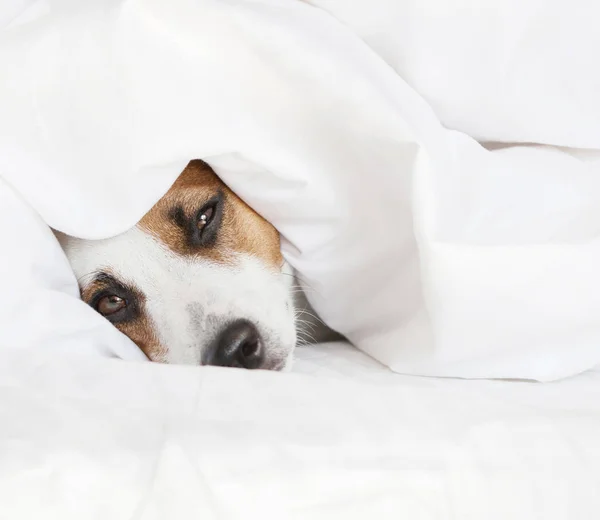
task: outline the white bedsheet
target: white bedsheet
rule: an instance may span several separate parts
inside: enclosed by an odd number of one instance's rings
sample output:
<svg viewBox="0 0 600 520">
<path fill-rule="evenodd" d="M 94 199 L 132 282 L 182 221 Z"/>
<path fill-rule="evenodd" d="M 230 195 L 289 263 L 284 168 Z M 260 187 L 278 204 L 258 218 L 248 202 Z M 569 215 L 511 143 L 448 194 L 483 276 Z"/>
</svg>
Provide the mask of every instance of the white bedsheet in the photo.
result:
<svg viewBox="0 0 600 520">
<path fill-rule="evenodd" d="M 598 518 L 600 500 L 600 372 L 590 372 L 556 383 L 445 380 L 396 375 L 348 345 L 334 344 L 300 349 L 295 374 L 280 374 L 227 369 L 165 366 L 108 360 L 58 359 L 46 350 L 33 356 L 22 349 L 6 351 L 0 370 L 0 518 L 8 520 L 241 519 L 350 519 L 581 520 Z"/>
</svg>

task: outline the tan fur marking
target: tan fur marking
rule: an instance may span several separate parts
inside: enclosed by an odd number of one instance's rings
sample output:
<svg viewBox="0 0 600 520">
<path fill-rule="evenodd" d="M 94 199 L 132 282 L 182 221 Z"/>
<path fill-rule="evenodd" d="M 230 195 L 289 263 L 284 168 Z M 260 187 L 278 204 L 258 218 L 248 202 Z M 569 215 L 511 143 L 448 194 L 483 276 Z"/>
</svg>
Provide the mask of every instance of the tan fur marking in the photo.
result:
<svg viewBox="0 0 600 520">
<path fill-rule="evenodd" d="M 195 160 L 190 162 L 171 188 L 141 220 L 139 226 L 158 239 L 171 250 L 182 255 L 198 255 L 219 263 L 234 263 L 235 253 L 245 253 L 261 259 L 268 265 L 276 269 L 281 268 L 283 260 L 280 250 L 280 241 L 279 234 L 275 228 L 246 204 L 227 187 L 204 161 Z M 188 244 L 184 230 L 174 222 L 170 214 L 174 208 L 181 207 L 188 218 L 192 218 L 204 204 L 220 191 L 224 192 L 225 198 L 222 220 L 216 242 L 212 247 L 191 248 Z"/>
<path fill-rule="evenodd" d="M 134 292 L 139 310 L 138 316 L 133 320 L 123 323 L 118 323 L 114 324 L 117 328 L 134 342 L 151 361 L 167 363 L 167 349 L 161 345 L 156 335 L 153 324 L 145 311 L 145 298 L 143 294 L 130 286 L 128 286 L 131 291 Z M 95 281 L 81 288 L 81 297 L 87 304 L 97 292 L 105 288 L 105 284 L 101 281 Z M 104 269 L 103 271 L 110 275 L 110 270 Z"/>
</svg>

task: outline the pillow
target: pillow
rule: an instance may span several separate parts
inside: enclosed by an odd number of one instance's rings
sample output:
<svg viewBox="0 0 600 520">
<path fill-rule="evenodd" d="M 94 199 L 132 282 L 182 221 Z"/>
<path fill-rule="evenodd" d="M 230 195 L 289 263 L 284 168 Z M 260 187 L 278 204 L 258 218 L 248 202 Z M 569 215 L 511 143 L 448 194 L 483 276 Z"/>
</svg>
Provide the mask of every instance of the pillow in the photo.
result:
<svg viewBox="0 0 600 520">
<path fill-rule="evenodd" d="M 310 302 L 329 326 L 345 335 L 358 347 L 399 372 L 422 375 L 551 379 L 570 375 L 598 363 L 600 292 L 591 269 L 600 261 L 595 222 L 599 222 L 600 194 L 598 162 L 556 150 L 525 148 L 488 152 L 466 135 L 444 129 L 427 103 L 360 39 L 326 13 L 305 4 L 276 0 L 220 2 L 205 0 L 114 2 L 93 1 L 69 8 L 51 4 L 48 11 L 15 23 L 0 38 L 0 64 L 8 80 L 0 84 L 0 172 L 6 180 L 51 227 L 82 238 L 103 238 L 127 230 L 158 200 L 191 158 L 205 158 L 223 179 L 282 232 L 284 255 L 300 274 Z M 89 313 L 90 335 L 102 319 Z M 7 274 L 5 283 L 16 289 L 21 282 Z M 17 324 L 1 322 L 0 331 L 13 330 Z M 17 259 L 22 252 L 16 245 L 9 253 Z M 63 305 L 57 293 L 48 305 Z M 36 328 L 34 316 L 26 325 Z"/>
</svg>

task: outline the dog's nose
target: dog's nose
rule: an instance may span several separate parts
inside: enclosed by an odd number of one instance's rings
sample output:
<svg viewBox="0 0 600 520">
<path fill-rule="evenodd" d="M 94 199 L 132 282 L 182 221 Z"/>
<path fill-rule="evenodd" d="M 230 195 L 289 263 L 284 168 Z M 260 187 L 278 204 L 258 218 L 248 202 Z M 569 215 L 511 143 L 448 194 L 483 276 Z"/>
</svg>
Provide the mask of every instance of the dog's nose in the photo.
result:
<svg viewBox="0 0 600 520">
<path fill-rule="evenodd" d="M 245 320 L 238 320 L 228 326 L 222 331 L 217 339 L 213 362 L 211 364 L 219 366 L 236 367 L 251 369 L 259 368 L 262 364 L 264 359 L 264 351 L 262 339 L 256 327 L 251 323 Z"/>
</svg>

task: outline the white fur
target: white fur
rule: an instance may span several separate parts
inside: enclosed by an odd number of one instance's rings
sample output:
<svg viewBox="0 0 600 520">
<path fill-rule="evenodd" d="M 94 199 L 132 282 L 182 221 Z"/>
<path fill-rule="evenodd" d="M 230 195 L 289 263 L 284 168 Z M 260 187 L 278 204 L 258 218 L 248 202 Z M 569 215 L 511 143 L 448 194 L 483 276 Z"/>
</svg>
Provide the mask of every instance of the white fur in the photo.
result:
<svg viewBox="0 0 600 520">
<path fill-rule="evenodd" d="M 296 340 L 293 299 L 290 289 L 293 279 L 288 268 L 284 267 L 285 272 L 280 272 L 266 265 L 259 259 L 246 254 L 236 254 L 234 265 L 217 264 L 201 257 L 185 257 L 176 254 L 142 229 L 135 227 L 121 235 L 105 240 L 89 241 L 58 235 L 76 275 L 82 285 L 90 282 L 96 272 L 107 270 L 121 281 L 134 287 L 144 295 L 146 300 L 145 310 L 161 343 L 167 350 L 167 363 L 199 364 L 204 351 L 228 323 L 243 317 L 256 325 L 264 340 L 268 360 L 284 369 L 289 367 Z"/>
</svg>

